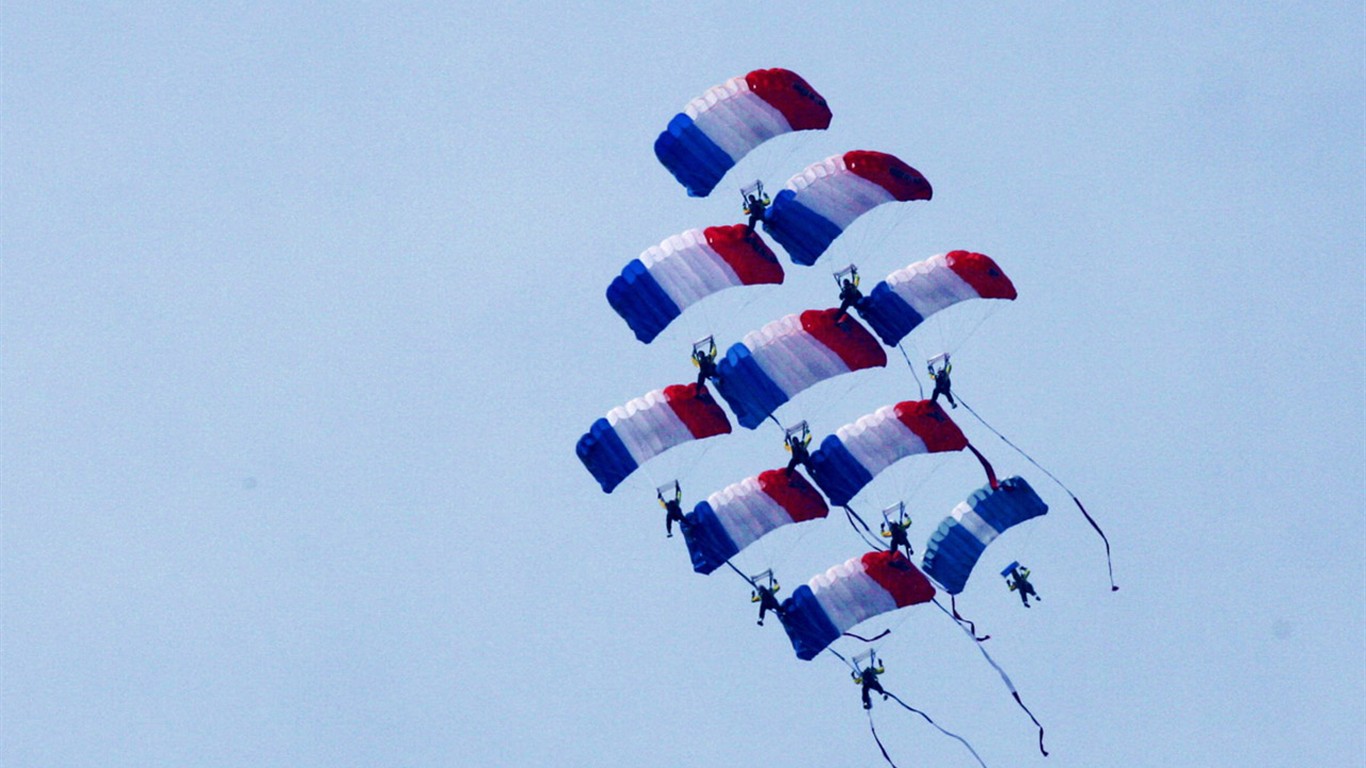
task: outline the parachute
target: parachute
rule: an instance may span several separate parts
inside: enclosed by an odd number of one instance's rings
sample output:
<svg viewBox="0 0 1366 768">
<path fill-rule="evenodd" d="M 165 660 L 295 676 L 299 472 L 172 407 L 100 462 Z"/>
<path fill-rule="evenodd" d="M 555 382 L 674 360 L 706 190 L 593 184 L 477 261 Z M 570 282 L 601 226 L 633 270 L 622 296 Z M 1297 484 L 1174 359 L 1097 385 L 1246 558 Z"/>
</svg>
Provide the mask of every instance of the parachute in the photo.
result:
<svg viewBox="0 0 1366 768">
<path fill-rule="evenodd" d="M 684 384 L 665 387 L 612 409 L 605 417 L 597 420 L 579 440 L 576 447 L 577 455 L 605 492 L 609 493 L 644 462 L 684 442 L 730 433 L 732 428 L 725 413 L 704 385 Z"/>
<path fill-rule="evenodd" d="M 889 551 L 874 551 L 853 558 L 814 577 L 805 585 L 798 587 L 783 604 L 783 624 L 798 657 L 804 660 L 812 659 L 848 630 L 868 618 L 903 607 L 931 601 L 936 591 L 925 576 L 904 555 Z"/>
<path fill-rule="evenodd" d="M 837 155 L 812 165 L 788 181 L 787 187 L 776 195 L 764 218 L 764 230 L 781 244 L 795 263 L 810 266 L 852 222 L 867 211 L 884 203 L 896 201 L 929 200 L 932 196 L 932 186 L 918 171 L 892 155 L 873 151 L 856 150 Z"/>
<path fill-rule="evenodd" d="M 705 197 L 738 161 L 760 144 L 778 135 L 794 131 L 827 129 L 833 116 L 823 97 L 798 75 L 788 70 L 775 68 L 753 71 L 714 87 L 688 104 L 683 112 L 675 116 L 656 140 L 654 150 L 659 160 L 693 197 Z"/>
<path fill-rule="evenodd" d="M 727 487 L 697 504 L 693 511 L 686 515 L 683 531 L 694 569 L 698 573 L 709 574 L 743 549 L 769 532 L 781 526 L 825 517 L 829 511 L 823 496 L 799 473 L 788 474 L 782 468 L 763 472 Z"/>
<path fill-rule="evenodd" d="M 718 291 L 734 286 L 783 283 L 784 273 L 778 259 L 761 238 L 749 232 L 745 225 L 736 225 L 693 229 L 670 237 L 658 245 L 651 247 L 629 263 L 608 287 L 606 296 L 613 309 L 624 319 L 640 341 L 649 343 L 688 306 Z"/>
<path fill-rule="evenodd" d="M 784 317 L 748 334 L 730 348 L 717 366 L 719 378 L 717 390 L 730 406 L 742 426 L 753 429 L 798 393 L 818 382 L 837 375 L 867 368 L 887 366 L 886 352 L 868 330 L 851 317 L 835 323 L 838 310 L 812 310 Z"/>
<path fill-rule="evenodd" d="M 997 488 L 983 487 L 956 506 L 949 516 L 944 519 L 929 539 L 922 561 L 923 571 L 946 591 L 953 595 L 961 593 L 972 570 L 987 545 L 1009 528 L 1026 520 L 1046 514 L 1048 507 L 1023 478 L 1017 476 L 1003 479 Z"/>
<path fill-rule="evenodd" d="M 1013 300 L 1018 296 L 1014 286 L 992 259 L 982 254 L 959 250 L 943 253 L 895 271 L 876 285 L 855 309 L 887 346 L 894 346 L 931 315 L 954 304 L 970 299 L 998 299 Z"/>
<path fill-rule="evenodd" d="M 903 402 L 883 407 L 842 427 L 822 441 L 818 450 L 811 453 L 810 469 L 817 484 L 834 505 L 844 506 L 880 472 L 902 458 L 921 453 L 958 451 L 968 447 L 968 440 L 938 404 L 929 400 Z"/>
</svg>

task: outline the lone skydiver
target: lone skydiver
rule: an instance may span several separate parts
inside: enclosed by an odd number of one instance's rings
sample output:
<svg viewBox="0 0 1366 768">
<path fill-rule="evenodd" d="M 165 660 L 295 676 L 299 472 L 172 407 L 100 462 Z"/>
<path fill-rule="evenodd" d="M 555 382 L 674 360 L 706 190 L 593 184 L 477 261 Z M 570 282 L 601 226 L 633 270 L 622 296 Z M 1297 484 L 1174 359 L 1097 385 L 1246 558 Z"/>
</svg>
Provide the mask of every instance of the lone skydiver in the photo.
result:
<svg viewBox="0 0 1366 768">
<path fill-rule="evenodd" d="M 951 383 L 950 379 L 951 367 L 950 357 L 946 353 L 943 357 L 942 365 L 937 371 L 933 361 L 927 364 L 928 375 L 934 382 L 934 389 L 930 400 L 937 403 L 938 397 L 942 394 L 953 408 L 957 407 L 956 403 L 951 392 Z"/>
<path fill-rule="evenodd" d="M 678 522 L 681 528 L 685 521 L 681 506 L 681 489 L 679 482 L 675 480 L 673 497 L 666 499 L 662 493 L 663 487 L 657 489 L 657 495 L 660 505 L 666 510 L 666 531 L 667 537 L 673 537 L 672 528 L 674 522 Z"/>
<path fill-rule="evenodd" d="M 840 305 L 837 313 L 834 318 L 834 322 L 838 323 L 848 316 L 848 310 L 852 307 L 858 307 L 864 297 L 859 288 L 860 279 L 856 268 L 851 265 L 844 276 L 839 279 L 840 287 Z"/>
<path fill-rule="evenodd" d="M 909 541 L 907 531 L 912 523 L 911 519 L 903 511 L 897 521 L 885 520 L 881 525 L 881 535 L 885 538 L 891 538 L 889 551 L 896 552 L 899 545 L 904 547 L 906 556 L 908 560 L 913 554 L 913 550 Z"/>
<path fill-rule="evenodd" d="M 788 430 L 786 438 L 787 450 L 791 453 L 791 457 L 786 467 L 786 477 L 790 479 L 797 466 L 801 465 L 810 471 L 810 456 L 808 447 L 812 440 L 812 437 L 804 422 L 800 427 Z"/>
<path fill-rule="evenodd" d="M 1033 595 L 1036 600 L 1042 600 L 1029 580 L 1030 570 L 1022 566 L 1017 562 L 1013 562 L 1002 574 L 1010 574 L 1005 578 L 1009 590 L 1018 592 L 1025 607 L 1030 607 L 1029 596 Z"/>
<path fill-rule="evenodd" d="M 878 680 L 878 675 L 885 673 L 885 669 L 874 656 L 870 656 L 867 665 L 858 673 L 851 672 L 851 676 L 856 684 L 861 684 L 861 691 L 862 703 L 865 710 L 871 709 L 870 691 L 878 691 L 885 701 L 888 696 Z"/>
<path fill-rule="evenodd" d="M 756 182 L 753 189 L 749 191 L 742 190 L 742 197 L 744 201 L 744 211 L 749 217 L 747 226 L 749 234 L 754 234 L 757 223 L 764 220 L 767 206 L 772 202 L 763 189 L 762 182 Z"/>
<path fill-rule="evenodd" d="M 716 364 L 717 349 L 711 337 L 694 344 L 692 355 L 693 362 L 698 369 L 698 374 L 696 388 L 699 396 L 705 382 L 709 379 L 713 381 L 719 381 L 719 376 Z"/>
<path fill-rule="evenodd" d="M 780 604 L 775 595 L 781 588 L 777 582 L 770 580 L 770 586 L 761 585 L 756 583 L 752 591 L 751 602 L 759 603 L 759 615 L 757 624 L 762 627 L 765 614 L 770 611 L 777 615 L 780 621 L 785 618 Z"/>
</svg>

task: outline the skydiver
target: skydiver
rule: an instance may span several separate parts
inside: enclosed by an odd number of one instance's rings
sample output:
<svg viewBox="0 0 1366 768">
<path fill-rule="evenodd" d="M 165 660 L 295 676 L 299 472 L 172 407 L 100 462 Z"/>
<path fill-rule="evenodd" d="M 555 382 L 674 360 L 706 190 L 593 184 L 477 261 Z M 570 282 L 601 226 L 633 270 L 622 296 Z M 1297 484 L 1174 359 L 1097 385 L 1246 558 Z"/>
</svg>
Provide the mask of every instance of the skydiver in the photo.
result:
<svg viewBox="0 0 1366 768">
<path fill-rule="evenodd" d="M 1006 579 L 1009 590 L 1018 592 L 1025 608 L 1030 607 L 1029 596 L 1033 595 L 1036 600 L 1042 600 L 1029 580 L 1030 570 L 1013 562 L 1009 572 L 1010 576 Z"/>
<path fill-rule="evenodd" d="M 938 397 L 942 394 L 948 401 L 952 407 L 956 409 L 957 405 L 951 392 L 951 383 L 950 379 L 951 365 L 949 356 L 945 353 L 942 365 L 937 371 L 933 362 L 927 363 L 928 375 L 934 382 L 934 389 L 930 400 L 937 403 Z"/>
<path fill-rule="evenodd" d="M 666 510 L 666 531 L 667 537 L 673 537 L 672 526 L 674 522 L 679 522 L 680 528 L 686 523 L 681 507 L 681 489 L 679 482 L 675 480 L 673 498 L 667 499 L 663 496 L 661 490 L 657 488 L 657 495 L 660 505 Z"/>
<path fill-rule="evenodd" d="M 755 234 L 757 223 L 764 220 L 767 206 L 771 203 L 770 197 L 763 192 L 762 184 L 757 184 L 755 190 L 744 194 L 744 211 L 749 217 L 747 226 L 749 234 Z"/>
<path fill-rule="evenodd" d="M 758 602 L 760 607 L 757 624 L 762 627 L 765 613 L 771 611 L 779 618 L 780 622 L 784 620 L 784 614 L 780 604 L 774 594 L 780 590 L 780 586 L 774 581 L 771 587 L 756 584 L 752 591 L 751 602 Z"/>
<path fill-rule="evenodd" d="M 907 531 L 912 523 L 911 519 L 903 514 L 898 521 L 884 521 L 881 525 L 881 535 L 885 538 L 891 538 L 889 551 L 896 553 L 898 546 L 903 546 L 908 560 L 913 554 L 913 550 L 909 541 Z"/>
<path fill-rule="evenodd" d="M 876 691 L 881 694 L 884 701 L 889 697 L 878 680 L 878 675 L 885 673 L 885 668 L 877 661 L 875 656 L 870 656 L 867 666 L 859 673 L 851 672 L 851 676 L 856 684 L 861 684 L 862 688 L 861 693 L 863 708 L 867 710 L 871 709 L 870 691 Z"/>
<path fill-rule="evenodd" d="M 841 302 L 839 309 L 833 320 L 837 323 L 841 322 L 843 318 L 848 316 L 849 307 L 858 307 L 864 297 L 859 288 L 859 277 L 856 270 L 852 270 L 850 275 L 842 279 L 839 297 Z"/>
<path fill-rule="evenodd" d="M 799 433 L 789 433 L 786 438 L 787 449 L 791 453 L 791 457 L 786 467 L 786 476 L 789 480 L 798 465 L 805 467 L 810 473 L 810 456 L 808 448 L 812 438 L 808 430 L 802 429 Z"/>
<path fill-rule="evenodd" d="M 705 350 L 695 347 L 692 354 L 693 361 L 698 369 L 698 374 L 696 386 L 696 390 L 699 396 L 705 383 L 708 379 L 719 382 L 719 376 L 715 360 L 716 360 L 717 350 L 714 342 Z"/>
</svg>

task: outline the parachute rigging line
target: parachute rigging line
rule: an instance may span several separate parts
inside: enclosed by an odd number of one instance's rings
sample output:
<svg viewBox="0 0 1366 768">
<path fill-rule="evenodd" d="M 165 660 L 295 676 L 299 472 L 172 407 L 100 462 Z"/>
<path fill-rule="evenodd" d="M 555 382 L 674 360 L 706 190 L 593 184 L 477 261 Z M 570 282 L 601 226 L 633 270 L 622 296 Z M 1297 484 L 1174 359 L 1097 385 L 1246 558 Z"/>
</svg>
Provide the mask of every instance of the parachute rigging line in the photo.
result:
<svg viewBox="0 0 1366 768">
<path fill-rule="evenodd" d="M 891 629 L 887 629 L 871 638 L 866 638 L 851 632 L 844 632 L 843 636 L 859 640 L 865 643 L 872 643 L 890 634 L 892 630 Z"/>
<path fill-rule="evenodd" d="M 909 357 L 902 344 L 898 342 L 897 347 L 901 352 L 910 371 L 917 385 L 919 392 L 919 398 L 923 400 L 924 396 L 923 386 L 916 373 L 915 367 L 911 362 Z"/>
<path fill-rule="evenodd" d="M 975 623 L 961 616 L 956 608 L 956 604 L 955 595 L 950 594 L 951 609 L 953 618 L 961 624 L 965 624 L 977 642 L 982 642 L 990 639 L 991 635 L 985 635 L 980 637 L 976 636 Z"/>
<path fill-rule="evenodd" d="M 987 768 L 985 763 L 968 741 L 962 737 L 941 727 L 936 723 L 925 713 L 907 704 L 894 694 L 884 691 L 885 695 L 909 711 L 918 715 L 943 734 L 961 742 L 982 767 Z M 891 761 L 879 740 L 879 748 L 883 750 L 883 755 L 891 765 Z M 871 729 L 872 721 L 871 710 L 868 711 Z M 874 729 L 874 738 L 878 738 Z"/>
<path fill-rule="evenodd" d="M 1066 492 L 1091 526 L 1102 539 L 1106 552 L 1108 573 L 1112 592 L 1119 589 L 1114 580 L 1111 547 L 1107 537 L 1097 523 L 1089 514 L 1080 500 L 1055 476 L 989 424 L 959 396 L 958 400 L 979 422 L 1051 479 Z M 995 483 L 993 479 L 993 488 Z"/>
<path fill-rule="evenodd" d="M 975 646 L 990 665 L 995 669 L 1017 704 L 1029 717 L 1038 729 L 1039 735 L 1039 749 L 1043 756 L 1049 756 L 1044 744 L 1044 728 L 1022 700 L 1012 681 L 1002 668 L 996 663 L 979 642 L 973 642 Z M 936 599 L 931 600 L 944 614 L 952 619 L 953 615 Z M 955 620 L 955 624 L 971 638 L 971 633 Z"/>
<path fill-rule="evenodd" d="M 874 550 L 882 550 L 882 545 L 874 539 L 870 540 L 863 531 L 867 531 L 870 536 L 871 530 L 864 520 L 847 505 L 843 505 L 847 518 L 858 536 Z M 859 526 L 863 526 L 861 531 Z"/>
</svg>

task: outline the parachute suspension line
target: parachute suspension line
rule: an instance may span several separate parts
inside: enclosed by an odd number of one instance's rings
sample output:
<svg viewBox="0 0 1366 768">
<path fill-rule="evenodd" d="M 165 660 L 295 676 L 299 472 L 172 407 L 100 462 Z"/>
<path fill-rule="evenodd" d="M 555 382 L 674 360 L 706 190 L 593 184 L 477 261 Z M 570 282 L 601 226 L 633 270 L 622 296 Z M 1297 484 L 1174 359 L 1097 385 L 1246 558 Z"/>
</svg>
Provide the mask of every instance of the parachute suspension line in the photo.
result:
<svg viewBox="0 0 1366 768">
<path fill-rule="evenodd" d="M 1068 494 L 1088 522 L 1101 538 L 1104 544 L 1107 560 L 1107 568 L 1112 592 L 1119 589 L 1114 580 L 1111 547 L 1107 537 L 1076 495 L 1055 476 L 989 424 L 959 396 L 958 401 L 984 426 L 1052 480 Z"/>
<path fill-rule="evenodd" d="M 990 487 L 994 490 L 998 489 L 999 484 L 993 468 L 986 458 L 972 445 L 969 443 L 967 447 L 979 461 L 983 467 L 988 477 Z"/>
<path fill-rule="evenodd" d="M 966 625 L 973 637 L 978 642 L 982 642 L 990 639 L 991 635 L 985 635 L 980 637 L 976 636 L 975 623 L 969 620 L 960 615 L 956 608 L 956 595 L 950 595 L 950 600 L 952 615 L 954 619 L 962 625 Z"/>
<path fill-rule="evenodd" d="M 724 560 L 725 564 L 752 587 L 753 589 L 758 590 L 758 584 L 746 574 L 741 571 L 728 560 Z"/>
<path fill-rule="evenodd" d="M 870 731 L 886 763 L 893 768 L 897 768 L 886 749 L 879 738 L 875 728 L 870 708 L 867 712 Z"/>
<path fill-rule="evenodd" d="M 868 536 L 872 535 L 871 530 L 865 521 L 847 505 L 843 507 L 846 517 L 857 535 L 874 550 L 881 550 L 882 545 L 874 539 L 869 540 Z M 867 535 L 863 532 L 866 531 Z"/>
<path fill-rule="evenodd" d="M 961 742 L 983 768 L 987 768 L 985 763 L 968 741 L 956 734 L 945 729 L 937 724 L 925 713 L 907 704 L 894 694 L 884 691 L 889 698 L 895 701 L 904 708 L 913 713 L 918 715 L 943 734 Z M 871 709 L 869 715 L 871 727 Z M 884 749 L 884 756 L 887 754 Z"/>
<path fill-rule="evenodd" d="M 923 386 L 916 372 L 914 364 L 912 364 L 908 355 L 902 343 L 898 343 L 897 347 L 901 352 L 912 375 L 917 384 L 920 399 L 924 399 L 924 395 Z"/>
<path fill-rule="evenodd" d="M 1017 690 L 1007 674 L 994 660 L 979 642 L 973 642 L 975 646 L 989 664 L 995 669 L 1017 704 L 1029 717 L 1038 729 L 1039 749 L 1043 756 L 1049 756 L 1044 744 L 1044 728 L 1022 700 Z M 946 616 L 953 617 L 949 610 L 945 609 L 938 599 L 931 600 Z M 966 634 L 971 638 L 973 634 L 955 620 L 955 624 Z"/>
<path fill-rule="evenodd" d="M 887 629 L 871 638 L 866 638 L 850 632 L 846 632 L 842 633 L 842 636 L 852 638 L 867 643 L 873 643 L 890 634 L 892 630 L 891 629 Z"/>
</svg>

